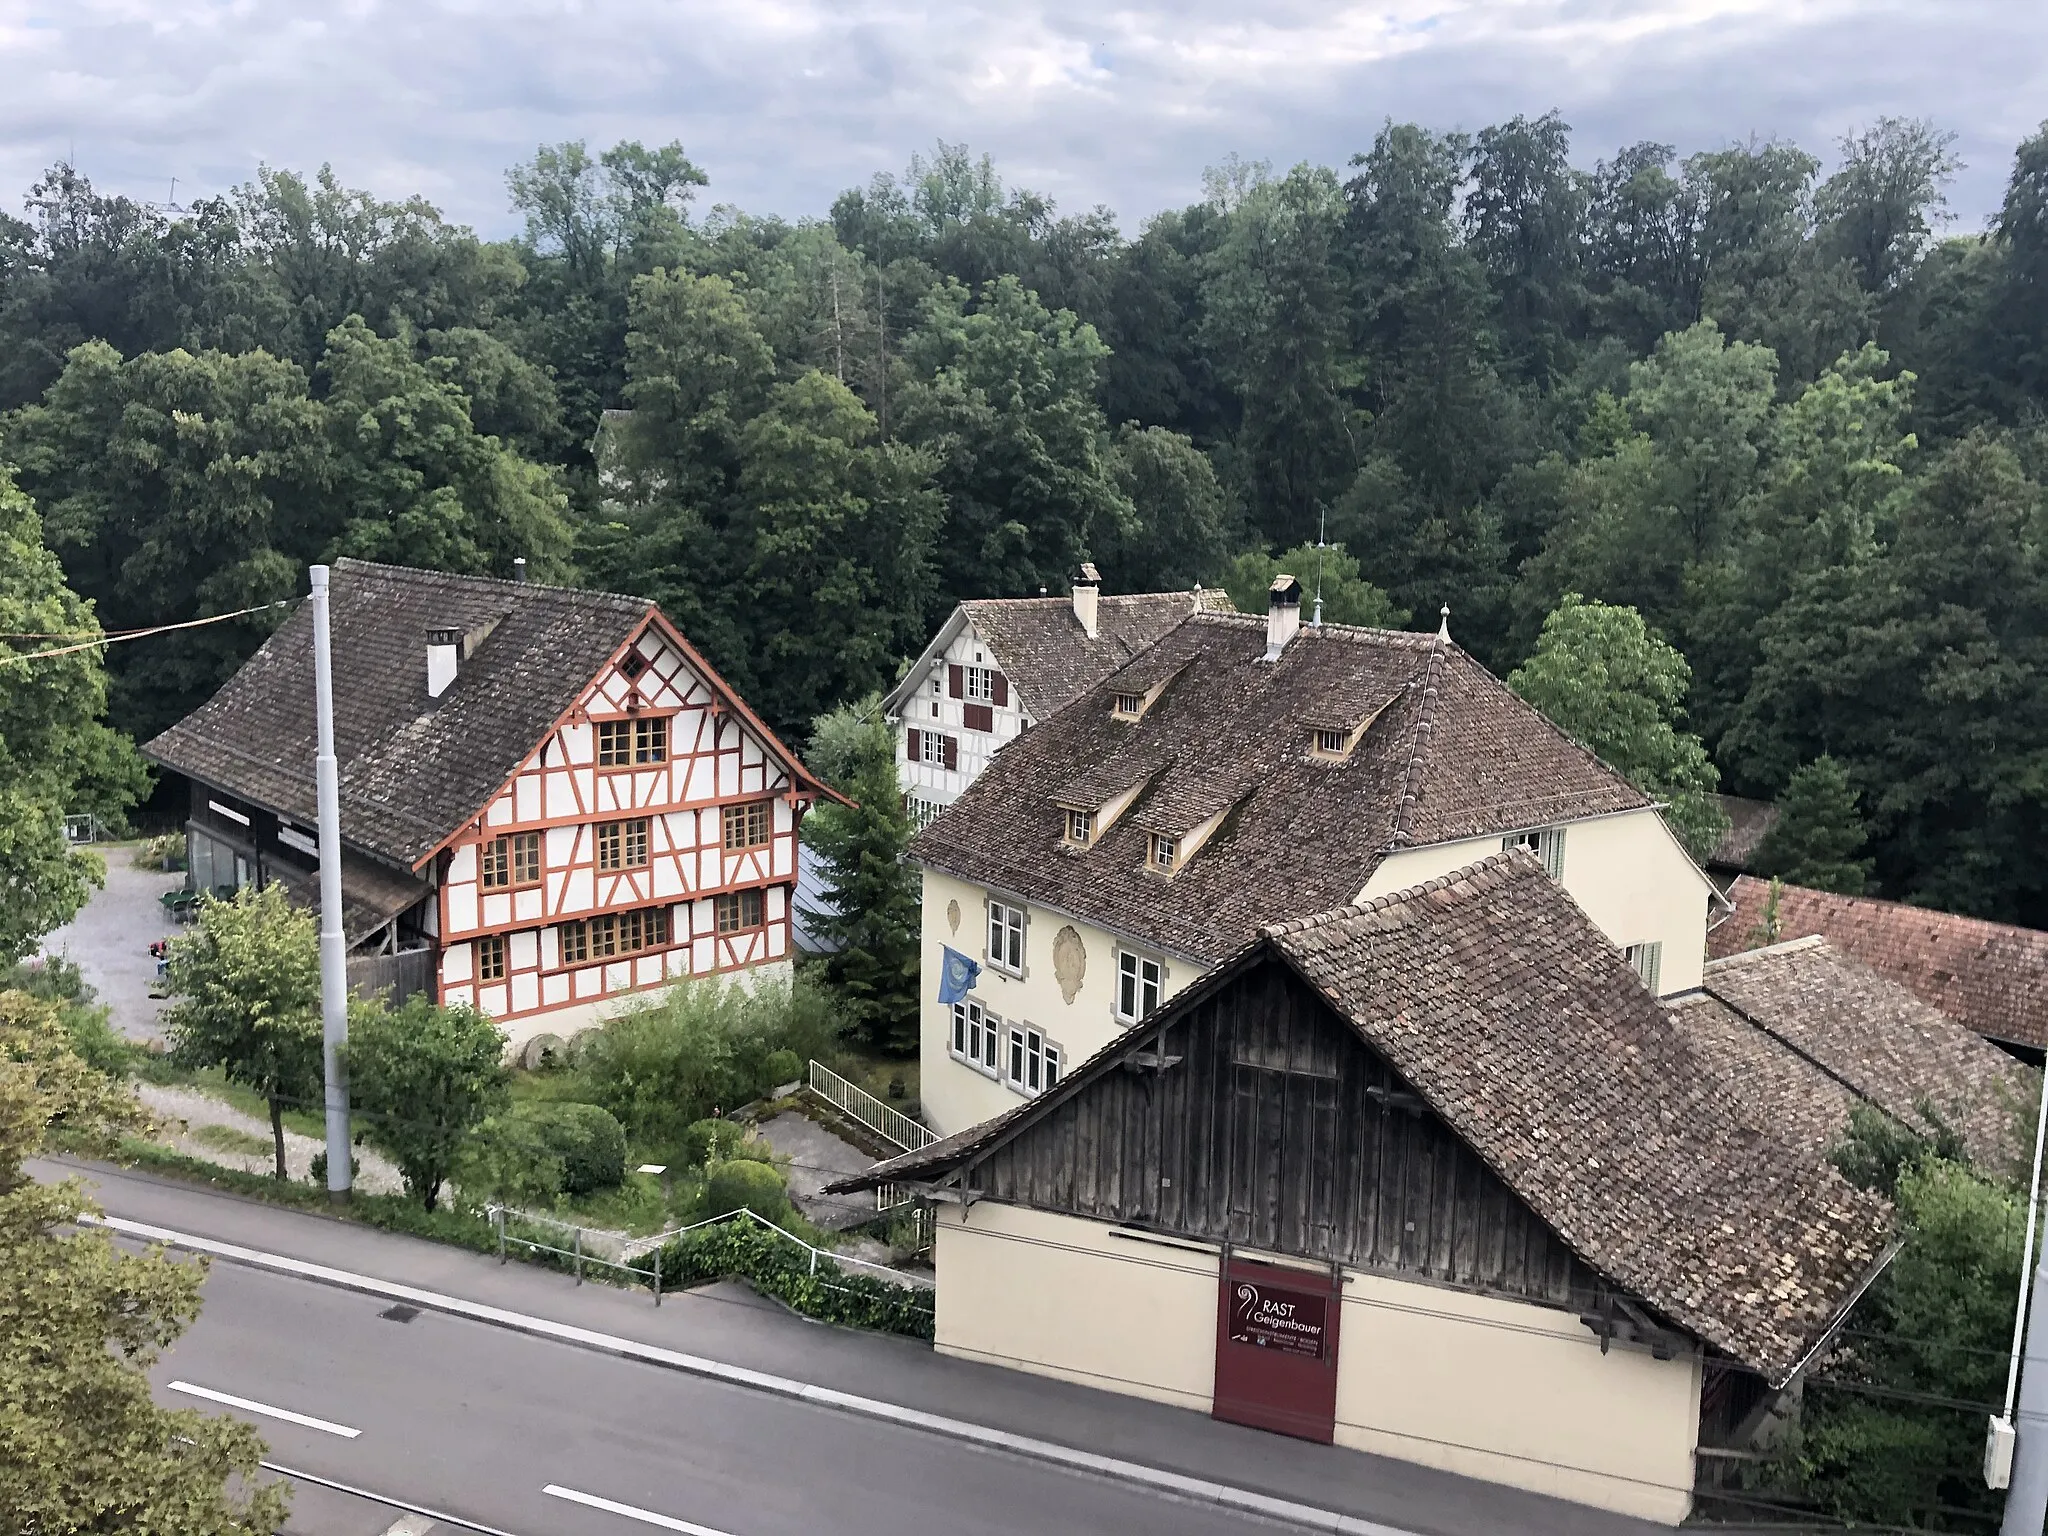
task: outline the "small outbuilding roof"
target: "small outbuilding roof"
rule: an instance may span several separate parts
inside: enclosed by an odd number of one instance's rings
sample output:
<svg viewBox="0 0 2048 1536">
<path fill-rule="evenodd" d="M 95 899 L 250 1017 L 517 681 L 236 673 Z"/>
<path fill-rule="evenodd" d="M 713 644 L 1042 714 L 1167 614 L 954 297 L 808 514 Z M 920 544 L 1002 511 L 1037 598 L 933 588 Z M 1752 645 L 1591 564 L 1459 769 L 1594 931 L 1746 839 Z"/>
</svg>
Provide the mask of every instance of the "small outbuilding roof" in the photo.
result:
<svg viewBox="0 0 2048 1536">
<path fill-rule="evenodd" d="M 1453 644 L 1437 636 L 1330 624 L 1302 629 L 1274 662 L 1266 662 L 1266 618 L 1203 612 L 1184 619 L 1132 666 L 1139 674 L 1172 678 L 1140 719 L 1119 718 L 1112 707 L 1124 673 L 1111 672 L 1064 710 L 1006 746 L 958 800 L 914 838 L 909 855 L 924 866 L 1079 916 L 1174 953 L 1213 964 L 1247 941 L 1265 921 L 1328 910 L 1357 896 L 1384 855 L 1400 847 L 1503 834 L 1596 815 L 1647 808 L 1651 802 Z M 1091 784 L 1149 782 L 1129 810 L 1084 850 L 1064 847 L 1064 811 L 1083 775 Z M 1197 854 L 1165 881 L 1147 869 L 1146 828 L 1177 825 L 1226 803 L 1235 808 Z M 1341 761 L 1316 755 L 1311 747 L 1334 702 L 1352 724 L 1369 721 Z"/>
<path fill-rule="evenodd" d="M 1722 869 L 1747 870 L 1764 837 L 1777 820 L 1778 808 L 1770 802 L 1729 795 L 1720 795 L 1715 797 L 1729 821 L 1729 827 L 1708 857 L 1708 866 Z"/>
<path fill-rule="evenodd" d="M 966 1182 L 979 1159 L 1149 1045 L 1165 1026 L 1257 964 L 1280 963 L 1297 972 L 1580 1259 L 1680 1327 L 1782 1383 L 1798 1369 L 1889 1254 L 1889 1203 L 1849 1184 L 1826 1162 L 1817 1128 L 1845 1099 L 1825 1076 L 1786 1062 L 1779 1093 L 1800 1109 L 1789 1124 L 1782 1103 L 1756 1101 L 1736 1074 L 1740 1058 L 1702 1046 L 1640 982 L 1622 956 L 1530 855 L 1516 851 L 1392 896 L 1269 927 L 1227 963 L 1084 1064 L 1054 1089 L 994 1120 L 873 1168 L 835 1190 L 914 1180 Z"/>
<path fill-rule="evenodd" d="M 1846 896 L 1792 885 L 1781 886 L 1775 935 L 1762 932 L 1771 882 L 1743 875 L 1727 892 L 1735 910 L 1709 934 L 1709 954 L 1722 958 L 1768 942 L 1822 935 L 1836 951 L 1903 985 L 1924 1002 L 1986 1039 L 2037 1049 L 2048 1047 L 2048 933 L 1874 898 Z"/>
</svg>

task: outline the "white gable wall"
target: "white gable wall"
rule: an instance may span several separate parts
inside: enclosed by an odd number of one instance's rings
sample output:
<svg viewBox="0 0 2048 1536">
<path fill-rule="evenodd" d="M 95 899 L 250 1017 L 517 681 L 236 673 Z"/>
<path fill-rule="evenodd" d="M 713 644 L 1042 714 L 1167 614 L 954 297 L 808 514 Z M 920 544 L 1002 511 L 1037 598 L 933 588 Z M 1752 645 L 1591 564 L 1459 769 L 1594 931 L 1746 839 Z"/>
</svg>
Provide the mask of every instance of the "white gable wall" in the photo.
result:
<svg viewBox="0 0 2048 1536">
<path fill-rule="evenodd" d="M 932 658 L 915 680 L 917 690 L 907 694 L 896 728 L 899 783 L 904 794 L 935 808 L 951 804 L 983 771 L 996 751 L 1034 723 L 1026 712 L 1014 685 L 1009 686 L 1007 703 L 999 706 L 952 696 L 949 687 L 949 667 L 1004 669 L 970 620 L 943 650 Z M 910 732 L 932 732 L 955 740 L 957 750 L 955 769 L 914 759 L 909 752 Z M 970 729 L 966 721 L 968 704 L 979 702 L 990 708 L 991 730 Z"/>
</svg>

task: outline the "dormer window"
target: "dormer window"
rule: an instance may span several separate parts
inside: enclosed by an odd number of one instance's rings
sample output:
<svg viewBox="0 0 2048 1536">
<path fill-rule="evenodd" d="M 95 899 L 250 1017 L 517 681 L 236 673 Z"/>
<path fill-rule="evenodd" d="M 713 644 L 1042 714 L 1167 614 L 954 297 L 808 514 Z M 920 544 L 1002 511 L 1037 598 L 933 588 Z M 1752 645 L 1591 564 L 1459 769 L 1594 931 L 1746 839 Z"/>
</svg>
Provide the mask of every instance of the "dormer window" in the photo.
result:
<svg viewBox="0 0 2048 1536">
<path fill-rule="evenodd" d="M 1113 716 L 1119 719 L 1134 720 L 1140 717 L 1144 711 L 1146 701 L 1143 695 L 1135 693 L 1117 693 L 1114 697 Z"/>
<path fill-rule="evenodd" d="M 1066 842 L 1073 847 L 1087 848 L 1092 842 L 1095 818 L 1092 812 L 1069 808 L 1066 814 Z"/>
<path fill-rule="evenodd" d="M 1149 840 L 1149 865 L 1155 872 L 1171 875 L 1178 863 L 1180 841 L 1176 837 L 1154 833 Z"/>
<path fill-rule="evenodd" d="M 1319 755 L 1329 757 L 1343 757 L 1346 753 L 1346 734 L 1340 730 L 1320 728 L 1314 732 L 1314 751 Z"/>
</svg>

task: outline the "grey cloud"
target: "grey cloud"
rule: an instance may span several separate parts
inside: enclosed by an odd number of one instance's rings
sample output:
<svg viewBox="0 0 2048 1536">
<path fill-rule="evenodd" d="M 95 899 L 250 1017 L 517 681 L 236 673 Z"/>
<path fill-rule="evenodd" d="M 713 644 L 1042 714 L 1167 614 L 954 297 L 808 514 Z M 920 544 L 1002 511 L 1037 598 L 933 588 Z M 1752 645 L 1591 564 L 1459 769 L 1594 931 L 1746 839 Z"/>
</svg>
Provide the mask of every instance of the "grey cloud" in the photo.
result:
<svg viewBox="0 0 2048 1536">
<path fill-rule="evenodd" d="M 146 197 L 224 191 L 265 163 L 309 170 L 330 159 L 345 181 L 394 197 L 418 191 L 487 234 L 511 231 L 502 171 L 545 140 L 680 139 L 712 176 L 711 199 L 790 216 L 823 213 L 835 193 L 945 137 L 991 152 L 1009 180 L 1050 193 L 1069 211 L 1107 203 L 1127 224 L 1198 195 L 1201 168 L 1232 151 L 1286 165 L 1302 158 L 1340 165 L 1389 117 L 1469 130 L 1519 112 L 1564 111 L 1586 164 L 1638 138 L 1671 141 L 1683 152 L 1758 135 L 1790 138 L 1825 156 L 1838 134 L 1884 113 L 1932 117 L 1959 132 L 1969 165 L 1952 198 L 1965 227 L 1996 209 L 2013 147 L 2048 97 L 2048 8 L 1996 0 L 1495 0 L 1379 0 L 1366 7 L 1278 0 L 1253 13 L 1219 0 L 1108 9 L 1074 0 L 913 8 L 886 0 L 764 0 L 738 8 L 697 0 L 362 0 L 313 10 L 272 0 L 17 0 L 0 8 L 0 198 L 8 202 L 47 164 L 71 151 L 100 186 Z"/>
</svg>

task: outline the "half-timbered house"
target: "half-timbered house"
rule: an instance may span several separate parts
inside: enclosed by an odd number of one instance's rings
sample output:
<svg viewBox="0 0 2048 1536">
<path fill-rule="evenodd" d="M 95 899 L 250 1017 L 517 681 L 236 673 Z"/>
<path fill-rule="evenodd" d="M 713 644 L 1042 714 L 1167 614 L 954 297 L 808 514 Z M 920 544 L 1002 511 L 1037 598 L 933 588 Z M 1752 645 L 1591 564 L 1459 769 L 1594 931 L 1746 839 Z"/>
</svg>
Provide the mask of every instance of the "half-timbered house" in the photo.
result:
<svg viewBox="0 0 2048 1536">
<path fill-rule="evenodd" d="M 1210 1412 L 1216 1417 L 1443 1468 L 1673 1524 L 1689 1513 L 1699 1468 L 1741 1448 L 1826 1347 L 1849 1307 L 1895 1252 L 1887 1201 L 1847 1183 L 1827 1160 L 1854 1096 L 1855 1029 L 1707 1001 L 1681 1022 L 1532 854 L 1514 850 L 1407 890 L 1266 928 L 1233 956 L 1025 1104 L 832 1188 L 907 1187 L 938 1205 L 936 1345 L 943 1352 Z M 1942 1061 L 1943 1041 L 1885 1061 L 1941 1098 L 1990 1086 Z M 1740 981 L 1751 1001 L 1811 983 L 1811 954 L 1765 960 L 1780 982 Z M 1774 1028 L 1807 1028 L 1797 1048 Z"/>
<path fill-rule="evenodd" d="M 417 956 L 442 1001 L 471 1003 L 497 1018 L 514 1041 L 586 1027 L 623 998 L 685 977 L 786 972 L 799 821 L 822 788 L 648 599 L 340 560 L 331 596 L 346 935 L 356 953 Z M 206 890 L 276 879 L 310 893 L 317 873 L 311 615 L 296 613 L 207 703 L 145 747 L 147 756 L 191 782 L 190 863 Z"/>
</svg>

